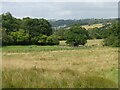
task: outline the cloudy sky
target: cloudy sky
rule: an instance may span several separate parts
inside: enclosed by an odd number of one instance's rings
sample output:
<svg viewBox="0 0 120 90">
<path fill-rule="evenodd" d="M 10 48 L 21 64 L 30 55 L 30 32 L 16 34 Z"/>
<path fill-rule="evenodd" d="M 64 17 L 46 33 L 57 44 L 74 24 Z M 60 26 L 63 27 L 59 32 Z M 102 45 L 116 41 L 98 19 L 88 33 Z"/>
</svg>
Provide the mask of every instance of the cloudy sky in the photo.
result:
<svg viewBox="0 0 120 90">
<path fill-rule="evenodd" d="M 62 2 L 54 2 L 56 1 L 49 2 L 45 0 L 44 2 L 37 1 L 27 2 L 19 2 L 16 0 L 16 2 L 9 2 L 5 1 L 1 2 L 2 6 L 2 10 L 1 13 L 10 12 L 12 13 L 12 15 L 18 18 L 21 18 L 29 16 L 30 17 L 34 18 L 38 18 L 55 19 L 73 19 L 90 18 L 111 18 L 118 17 L 118 4 L 117 0 L 115 1 L 117 2 L 105 2 L 98 0 L 99 1 L 92 0 L 94 1 L 89 1 L 89 2 L 85 0 L 84 2 L 72 1 L 66 2 L 60 1 Z"/>
</svg>

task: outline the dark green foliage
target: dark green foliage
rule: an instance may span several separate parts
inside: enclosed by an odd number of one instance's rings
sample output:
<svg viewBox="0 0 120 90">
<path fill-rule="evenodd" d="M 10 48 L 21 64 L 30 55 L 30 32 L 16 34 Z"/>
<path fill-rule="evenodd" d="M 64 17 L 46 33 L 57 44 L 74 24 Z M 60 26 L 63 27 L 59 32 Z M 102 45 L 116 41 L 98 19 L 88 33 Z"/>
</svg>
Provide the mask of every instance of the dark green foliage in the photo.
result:
<svg viewBox="0 0 120 90">
<path fill-rule="evenodd" d="M 120 39 L 119 40 L 117 36 L 110 35 L 109 37 L 104 40 L 106 46 L 108 46 L 119 47 L 120 45 L 119 41 Z"/>
<path fill-rule="evenodd" d="M 46 41 L 48 45 L 58 45 L 59 43 L 58 37 L 54 35 L 52 35 L 46 38 L 48 39 Z"/>
<path fill-rule="evenodd" d="M 46 41 L 46 40 L 48 36 L 52 35 L 52 29 L 50 24 L 47 20 L 43 19 L 38 19 L 34 18 L 34 19 L 28 17 L 21 19 L 14 18 L 11 14 L 12 13 L 7 12 L 9 13 L 2 14 L 2 28 L 6 29 L 4 30 L 3 31 L 3 42 L 2 42 L 3 44 L 1 45 L 29 45 L 27 44 L 31 45 L 29 44 L 45 45 L 47 44 Z"/>
<path fill-rule="evenodd" d="M 55 35 L 57 36 L 59 40 L 65 40 L 65 33 L 66 29 L 62 28 L 60 29 L 55 31 L 54 34 Z"/>
<path fill-rule="evenodd" d="M 107 46 L 120 47 L 120 21 L 117 22 L 112 24 L 113 25 L 109 28 L 108 29 L 110 34 L 104 41 L 105 45 Z"/>
<path fill-rule="evenodd" d="M 37 35 L 36 37 L 32 37 L 31 39 L 31 43 L 29 44 L 33 45 L 37 45 L 38 43 L 38 39 L 39 39 Z"/>
<path fill-rule="evenodd" d="M 40 36 L 39 34 L 38 43 L 36 44 L 43 45 L 47 45 L 46 40 L 47 40 L 47 36 L 42 34 Z"/>
<path fill-rule="evenodd" d="M 32 40 L 33 36 L 35 39 L 37 35 L 38 36 L 41 34 L 47 35 L 48 36 L 52 34 L 52 30 L 51 26 L 48 22 L 47 20 L 43 19 L 33 19 L 26 17 L 28 18 L 23 18 L 23 22 L 22 20 L 23 24 L 22 27 L 25 31 L 26 29 L 26 31 L 29 35 L 29 42 L 32 43 L 33 39 Z"/>
<path fill-rule="evenodd" d="M 104 26 L 100 28 L 96 28 L 90 29 L 88 31 L 89 35 L 89 39 L 103 39 L 107 38 L 110 34 L 109 30 L 108 29 L 110 26 L 110 24 L 108 24 L 104 25 Z"/>
<path fill-rule="evenodd" d="M 68 31 L 67 29 L 65 36 L 66 34 L 66 43 L 72 46 L 85 45 L 83 44 L 87 43 L 88 35 L 88 31 L 78 25 L 73 25 Z"/>
<path fill-rule="evenodd" d="M 20 30 L 15 32 L 11 32 L 10 34 L 13 39 L 14 43 L 12 44 L 19 45 L 27 45 L 29 42 L 29 35 L 25 33 L 25 31 L 21 29 Z"/>
<path fill-rule="evenodd" d="M 54 35 L 49 36 L 43 35 L 45 34 L 40 34 L 39 36 L 32 38 L 32 40 L 33 44 L 40 45 L 58 45 L 59 43 L 58 37 Z"/>
<path fill-rule="evenodd" d="M 26 30 L 27 30 L 27 32 L 32 36 L 30 37 L 35 36 L 41 34 L 47 35 L 48 36 L 52 34 L 52 30 L 51 26 L 48 22 L 47 20 L 43 19 L 32 19 L 28 17 L 27 18 L 23 18 L 23 22 L 22 20 L 23 24 L 23 27 L 22 28 Z"/>
<path fill-rule="evenodd" d="M 47 36 L 43 34 L 41 34 L 32 38 L 31 39 L 32 44 L 35 45 L 46 45 L 46 42 Z"/>
<path fill-rule="evenodd" d="M 2 14 L 2 26 L 4 29 L 5 27 L 7 32 L 16 31 L 19 29 L 20 25 L 19 24 L 19 20 L 15 19 L 17 18 L 12 17 L 11 13 L 7 12 L 8 13 Z"/>
<path fill-rule="evenodd" d="M 101 39 L 100 30 L 97 28 L 92 29 L 88 30 L 89 34 L 89 39 Z"/>
<path fill-rule="evenodd" d="M 8 45 L 13 44 L 13 40 L 12 36 L 8 35 L 5 29 L 3 29 L 5 28 L 1 29 L 2 35 L 2 45 Z"/>
</svg>

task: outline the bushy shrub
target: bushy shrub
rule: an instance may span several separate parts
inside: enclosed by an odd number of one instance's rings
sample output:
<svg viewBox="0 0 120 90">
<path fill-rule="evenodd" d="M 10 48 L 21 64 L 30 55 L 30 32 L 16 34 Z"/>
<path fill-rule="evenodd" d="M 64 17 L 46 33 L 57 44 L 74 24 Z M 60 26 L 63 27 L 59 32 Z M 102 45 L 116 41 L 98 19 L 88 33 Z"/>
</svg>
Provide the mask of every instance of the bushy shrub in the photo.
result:
<svg viewBox="0 0 120 90">
<path fill-rule="evenodd" d="M 58 37 L 54 35 L 48 36 L 41 34 L 39 36 L 33 37 L 31 41 L 34 43 L 32 44 L 41 45 L 58 45 L 59 43 Z"/>
<path fill-rule="evenodd" d="M 11 32 L 10 34 L 13 39 L 14 44 L 13 42 L 13 44 L 18 45 L 27 45 L 29 42 L 29 35 L 25 33 L 26 32 L 22 29 L 20 29 L 20 30 L 15 32 Z"/>
<path fill-rule="evenodd" d="M 48 36 L 46 41 L 48 45 L 59 45 L 59 41 L 57 36 L 53 35 L 49 36 Z"/>
<path fill-rule="evenodd" d="M 110 36 L 104 40 L 104 45 L 107 46 L 119 47 L 120 45 L 120 41 L 119 43 L 120 39 L 116 36 L 110 35 L 112 36 Z"/>
<path fill-rule="evenodd" d="M 101 35 L 100 29 L 96 28 L 94 28 L 89 30 L 88 31 L 89 35 L 89 39 L 101 39 L 102 38 Z"/>
<path fill-rule="evenodd" d="M 46 41 L 47 37 L 46 35 L 40 34 L 38 40 L 37 44 L 42 45 L 46 45 Z"/>
<path fill-rule="evenodd" d="M 110 33 L 110 35 L 104 40 L 104 44 L 107 46 L 109 46 L 120 47 L 120 22 L 118 20 L 118 22 L 111 24 L 113 25 L 109 28 L 108 29 Z"/>
<path fill-rule="evenodd" d="M 31 40 L 31 44 L 33 45 L 37 45 L 38 43 L 39 38 L 36 36 L 37 37 L 32 37 Z"/>
</svg>

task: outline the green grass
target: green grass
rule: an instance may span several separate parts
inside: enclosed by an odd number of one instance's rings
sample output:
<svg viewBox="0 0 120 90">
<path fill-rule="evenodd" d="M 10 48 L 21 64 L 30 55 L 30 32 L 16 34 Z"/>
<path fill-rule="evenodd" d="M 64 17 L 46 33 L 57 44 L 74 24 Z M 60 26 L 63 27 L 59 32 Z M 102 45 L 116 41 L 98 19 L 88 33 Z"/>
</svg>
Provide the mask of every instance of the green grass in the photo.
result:
<svg viewBox="0 0 120 90">
<path fill-rule="evenodd" d="M 26 52 L 35 52 L 46 51 L 50 51 L 63 50 L 70 50 L 75 48 L 71 47 L 67 47 L 53 46 L 38 46 L 32 45 L 34 46 L 7 46 L 2 48 L 3 52 L 13 53 L 16 52 L 14 53 L 19 52 L 17 53 Z"/>
<path fill-rule="evenodd" d="M 60 41 L 60 45 L 54 46 L 40 46 L 34 45 L 20 46 L 6 46 L 2 47 L 2 52 L 11 53 L 21 53 L 36 52 L 47 51 L 51 51 L 66 50 L 75 50 L 84 49 L 88 49 L 93 48 L 90 46 L 95 45 L 93 46 L 97 45 L 97 46 L 101 45 L 102 46 L 101 42 L 104 40 L 89 40 L 87 41 L 88 43 L 84 46 L 89 46 L 87 47 L 82 46 L 78 47 L 70 47 L 66 45 L 65 41 Z"/>
<path fill-rule="evenodd" d="M 2 48 L 3 52 L 3 67 L 2 65 L 3 70 L 3 74 L 2 76 L 3 80 L 3 84 L 2 84 L 4 88 L 55 88 L 116 88 L 118 83 L 118 48 L 107 47 L 103 47 L 102 44 L 102 40 L 89 40 L 87 44 L 85 46 L 75 47 L 70 47 L 66 45 L 65 46 L 65 41 L 62 41 L 59 46 L 10 46 L 4 47 Z"/>
<path fill-rule="evenodd" d="M 7 46 L 2 48 L 2 51 L 8 53 L 26 53 L 35 52 L 48 51 L 55 51 L 68 50 L 77 50 L 87 48 L 83 46 L 81 47 L 75 47 L 61 46 L 37 46 L 33 45 L 31 46 Z M 87 47 L 88 50 L 90 47 Z"/>
<path fill-rule="evenodd" d="M 5 70 L 3 73 L 3 87 L 5 88 L 9 87 L 14 88 L 20 88 L 18 87 L 25 88 L 40 88 L 38 87 L 45 88 L 74 88 L 72 87 L 79 88 L 103 88 L 107 87 L 108 88 L 112 88 L 117 87 L 117 84 L 113 81 L 103 77 L 97 76 L 99 75 L 89 74 L 78 74 L 75 70 L 67 69 L 59 71 L 53 71 L 49 72 L 46 70 L 43 71 L 42 69 L 33 69 L 25 70 L 27 69 L 22 70 L 20 69 L 16 69 L 14 70 Z"/>
</svg>

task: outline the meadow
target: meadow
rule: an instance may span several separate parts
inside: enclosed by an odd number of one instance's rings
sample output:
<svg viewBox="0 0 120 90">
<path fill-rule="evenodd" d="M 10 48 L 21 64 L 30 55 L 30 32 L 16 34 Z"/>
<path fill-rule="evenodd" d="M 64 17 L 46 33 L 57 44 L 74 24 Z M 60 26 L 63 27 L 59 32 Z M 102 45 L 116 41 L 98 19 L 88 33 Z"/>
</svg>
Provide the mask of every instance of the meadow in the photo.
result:
<svg viewBox="0 0 120 90">
<path fill-rule="evenodd" d="M 118 48 L 108 47 L 102 45 L 103 40 L 88 40 L 88 43 L 84 46 L 74 47 L 66 46 L 65 41 L 61 41 L 59 46 L 34 46 L 36 45 L 30 46 L 6 46 L 2 48 L 2 70 L 3 68 L 2 75 L 2 80 L 3 78 L 2 87 L 5 88 L 56 88 L 117 88 L 118 86 Z"/>
<path fill-rule="evenodd" d="M 104 26 L 103 24 L 93 24 L 91 25 L 83 25 L 82 27 L 86 29 L 86 30 L 96 28 L 100 28 Z"/>
</svg>

